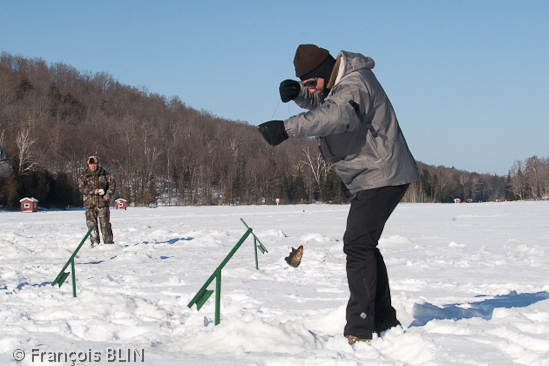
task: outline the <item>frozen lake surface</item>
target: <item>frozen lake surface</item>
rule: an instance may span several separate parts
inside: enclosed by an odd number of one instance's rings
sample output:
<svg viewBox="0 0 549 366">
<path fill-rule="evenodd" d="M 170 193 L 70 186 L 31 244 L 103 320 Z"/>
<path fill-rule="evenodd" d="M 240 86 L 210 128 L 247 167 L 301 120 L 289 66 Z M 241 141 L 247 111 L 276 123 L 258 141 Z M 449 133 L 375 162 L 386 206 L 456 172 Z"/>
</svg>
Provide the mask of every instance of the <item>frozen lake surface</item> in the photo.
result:
<svg viewBox="0 0 549 366">
<path fill-rule="evenodd" d="M 342 240 L 349 205 L 302 205 L 274 206 L 131 208 L 126 211 L 111 211 L 115 245 L 102 245 L 93 249 L 86 243 L 76 258 L 77 298 L 72 297 L 71 276 L 61 288 L 51 284 L 87 231 L 83 210 L 43 211 L 36 213 L 0 212 L 0 365 L 9 365 L 203 365 L 549 365 L 549 201 L 458 204 L 400 204 L 387 224 L 379 245 L 388 267 L 394 307 L 404 328 L 391 330 L 369 344 L 349 345 L 342 333 L 348 296 Z M 200 310 L 186 306 L 246 231 L 239 218 L 243 218 L 269 251 L 259 255 L 259 270 L 256 271 L 252 237 L 248 238 L 222 271 L 221 324 L 214 327 L 215 293 Z M 304 258 L 297 269 L 288 266 L 283 258 L 300 245 L 304 245 Z M 14 360 L 25 352 L 22 363 Z M 215 290 L 215 280 L 208 289 Z"/>
</svg>

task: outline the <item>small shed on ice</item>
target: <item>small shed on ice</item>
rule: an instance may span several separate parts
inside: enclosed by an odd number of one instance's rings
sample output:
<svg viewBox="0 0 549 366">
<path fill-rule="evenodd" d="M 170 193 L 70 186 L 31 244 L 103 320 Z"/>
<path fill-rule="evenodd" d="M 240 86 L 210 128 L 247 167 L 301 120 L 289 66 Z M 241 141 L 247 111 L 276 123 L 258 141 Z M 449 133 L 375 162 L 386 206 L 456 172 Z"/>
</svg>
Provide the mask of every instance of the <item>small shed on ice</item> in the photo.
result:
<svg viewBox="0 0 549 366">
<path fill-rule="evenodd" d="M 122 198 L 115 199 L 116 209 L 122 209 L 126 210 L 127 208 L 127 200 L 126 200 Z"/>
<path fill-rule="evenodd" d="M 26 197 L 20 200 L 21 209 L 21 212 L 37 212 L 38 210 L 38 200 L 34 198 L 30 198 Z"/>
</svg>

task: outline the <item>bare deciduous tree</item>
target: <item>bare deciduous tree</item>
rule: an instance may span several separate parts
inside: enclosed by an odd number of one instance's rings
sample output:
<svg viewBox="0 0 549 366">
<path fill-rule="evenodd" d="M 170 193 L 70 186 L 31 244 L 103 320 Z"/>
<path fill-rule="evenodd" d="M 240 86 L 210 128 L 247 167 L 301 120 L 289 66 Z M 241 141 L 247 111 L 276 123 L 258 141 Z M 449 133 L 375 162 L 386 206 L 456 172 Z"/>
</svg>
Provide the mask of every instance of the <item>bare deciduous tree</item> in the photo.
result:
<svg viewBox="0 0 549 366">
<path fill-rule="evenodd" d="M 32 170 L 36 166 L 36 162 L 34 161 L 31 149 L 37 140 L 29 137 L 30 132 L 30 128 L 28 128 L 20 131 L 19 132 L 16 139 L 16 144 L 19 150 L 19 174 L 23 174 L 28 171 Z"/>
<path fill-rule="evenodd" d="M 522 162 L 516 161 L 513 166 L 511 170 L 512 184 L 513 191 L 515 195 L 522 199 L 526 198 L 527 188 L 527 183 L 526 178 L 523 172 Z"/>
<path fill-rule="evenodd" d="M 302 147 L 303 158 L 302 163 L 309 168 L 317 185 L 320 186 L 323 179 L 331 168 L 331 166 L 318 152 L 315 154 L 311 153 L 311 150 L 309 146 Z"/>
</svg>

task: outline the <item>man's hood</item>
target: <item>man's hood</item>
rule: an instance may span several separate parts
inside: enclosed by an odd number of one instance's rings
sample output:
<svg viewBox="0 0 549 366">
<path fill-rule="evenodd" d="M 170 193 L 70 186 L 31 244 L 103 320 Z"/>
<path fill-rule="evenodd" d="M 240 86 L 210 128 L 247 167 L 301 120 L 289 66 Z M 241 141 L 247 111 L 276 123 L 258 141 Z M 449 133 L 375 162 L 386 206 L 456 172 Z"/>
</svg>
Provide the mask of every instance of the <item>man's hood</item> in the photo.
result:
<svg viewBox="0 0 549 366">
<path fill-rule="evenodd" d="M 359 53 L 355 53 L 344 51 L 340 51 L 337 58 L 340 58 L 338 74 L 335 83 L 336 85 L 341 79 L 341 78 L 350 73 L 356 71 L 363 69 L 372 69 L 375 67 L 375 63 L 373 59 L 365 56 Z"/>
</svg>

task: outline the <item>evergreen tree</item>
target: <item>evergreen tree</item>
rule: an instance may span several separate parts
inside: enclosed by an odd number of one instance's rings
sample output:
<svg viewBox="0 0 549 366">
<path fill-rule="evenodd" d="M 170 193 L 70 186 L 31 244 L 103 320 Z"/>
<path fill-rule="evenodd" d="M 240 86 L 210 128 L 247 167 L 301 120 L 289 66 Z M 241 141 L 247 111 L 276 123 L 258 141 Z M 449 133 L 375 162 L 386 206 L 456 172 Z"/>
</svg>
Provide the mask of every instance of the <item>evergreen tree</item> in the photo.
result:
<svg viewBox="0 0 549 366">
<path fill-rule="evenodd" d="M 509 173 L 506 180 L 505 189 L 505 200 L 512 201 L 516 200 L 518 199 L 515 194 L 513 189 L 511 173 Z"/>
</svg>

